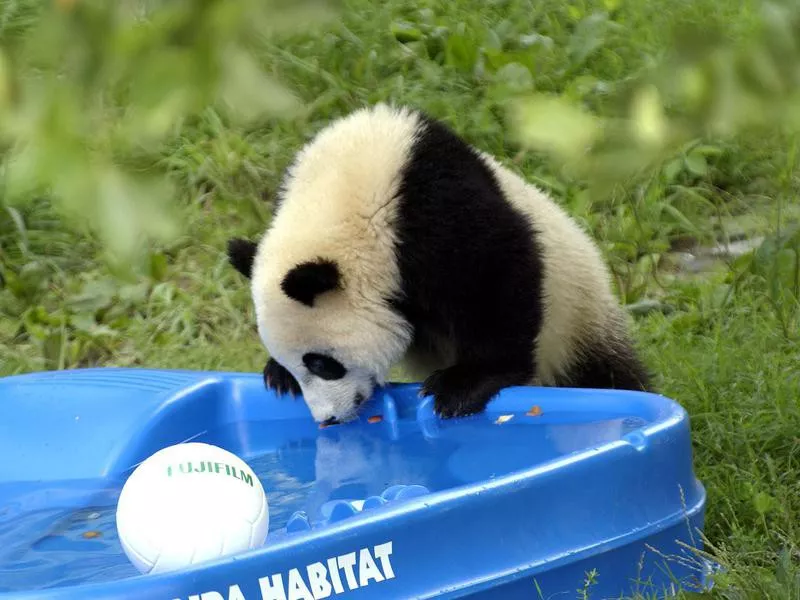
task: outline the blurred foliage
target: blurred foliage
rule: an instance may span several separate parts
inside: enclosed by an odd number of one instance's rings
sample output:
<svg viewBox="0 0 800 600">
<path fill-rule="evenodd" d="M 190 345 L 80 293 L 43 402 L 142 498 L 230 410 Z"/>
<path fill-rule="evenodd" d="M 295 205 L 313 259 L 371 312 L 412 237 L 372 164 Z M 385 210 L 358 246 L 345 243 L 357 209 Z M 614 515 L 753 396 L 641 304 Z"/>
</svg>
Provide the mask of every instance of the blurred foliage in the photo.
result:
<svg viewBox="0 0 800 600">
<path fill-rule="evenodd" d="M 147 238 L 168 239 L 176 235 L 172 198 L 177 193 L 160 160 L 164 143 L 174 138 L 187 119 L 214 105 L 231 124 L 246 123 L 260 118 L 293 114 L 301 107 L 295 94 L 270 75 L 253 52 L 274 36 L 325 20 L 331 11 L 321 1 L 243 0 L 234 3 L 223 0 L 64 0 L 29 2 L 3 2 L 0 21 L 10 25 L 0 32 L 0 147 L 2 151 L 1 210 L 20 226 L 17 209 L 39 196 L 48 196 L 80 226 L 96 232 L 118 266 L 129 265 L 134 258 L 141 258 Z"/>
<path fill-rule="evenodd" d="M 671 159 L 688 145 L 695 145 L 684 157 L 683 166 L 696 175 L 703 176 L 708 172 L 707 153 L 717 149 L 697 146 L 698 139 L 724 139 L 754 129 L 763 134 L 795 134 L 800 128 L 800 3 L 795 0 L 770 0 L 762 4 L 757 28 L 744 39 L 729 39 L 723 27 L 708 21 L 701 22 L 677 19 L 671 25 L 671 40 L 665 55 L 645 69 L 608 90 L 602 112 L 592 112 L 579 100 L 566 95 L 536 94 L 521 97 L 512 105 L 511 117 L 517 139 L 526 146 L 545 152 L 591 184 L 594 195 L 605 194 Z M 592 48 L 601 42 L 610 25 L 607 12 L 596 12 L 580 23 L 591 28 L 580 47 Z M 682 166 L 674 161 L 666 167 L 673 174 Z"/>
</svg>

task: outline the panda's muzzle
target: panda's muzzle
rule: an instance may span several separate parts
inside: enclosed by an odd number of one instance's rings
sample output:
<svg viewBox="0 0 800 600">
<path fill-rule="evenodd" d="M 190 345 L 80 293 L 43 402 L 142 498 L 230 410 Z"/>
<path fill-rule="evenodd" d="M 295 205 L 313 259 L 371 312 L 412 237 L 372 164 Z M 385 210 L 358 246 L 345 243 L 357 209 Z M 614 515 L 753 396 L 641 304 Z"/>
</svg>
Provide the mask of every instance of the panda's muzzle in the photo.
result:
<svg viewBox="0 0 800 600">
<path fill-rule="evenodd" d="M 340 424 L 343 422 L 339 418 L 332 416 L 322 421 L 321 425 L 324 427 Z M 360 406 L 365 401 L 366 397 L 363 393 L 357 393 L 354 398 L 354 403 L 356 407 Z"/>
</svg>

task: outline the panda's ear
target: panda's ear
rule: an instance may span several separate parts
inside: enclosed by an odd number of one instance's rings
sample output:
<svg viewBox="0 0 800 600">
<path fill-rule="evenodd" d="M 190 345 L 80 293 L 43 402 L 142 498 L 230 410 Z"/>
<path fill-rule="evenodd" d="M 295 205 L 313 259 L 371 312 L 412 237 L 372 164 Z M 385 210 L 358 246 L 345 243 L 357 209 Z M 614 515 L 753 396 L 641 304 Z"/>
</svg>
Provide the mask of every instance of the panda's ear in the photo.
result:
<svg viewBox="0 0 800 600">
<path fill-rule="evenodd" d="M 312 306 L 316 297 L 321 294 L 339 287 L 340 281 L 340 274 L 337 264 L 330 260 L 320 258 L 316 260 L 298 264 L 287 273 L 282 282 L 281 287 L 285 294 L 289 297 L 308 306 Z"/>
<path fill-rule="evenodd" d="M 252 269 L 257 247 L 257 243 L 244 239 L 235 238 L 229 240 L 227 244 L 227 252 L 229 261 L 232 266 L 249 280 L 252 274 Z"/>
</svg>

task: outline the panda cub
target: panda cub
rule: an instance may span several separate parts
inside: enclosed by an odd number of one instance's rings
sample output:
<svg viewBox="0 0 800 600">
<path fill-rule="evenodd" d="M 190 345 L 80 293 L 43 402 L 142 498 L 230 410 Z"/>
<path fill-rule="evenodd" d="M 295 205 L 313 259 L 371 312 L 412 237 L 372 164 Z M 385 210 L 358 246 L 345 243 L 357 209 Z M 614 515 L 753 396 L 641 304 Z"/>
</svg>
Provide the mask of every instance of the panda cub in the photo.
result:
<svg viewBox="0 0 800 600">
<path fill-rule="evenodd" d="M 472 148 L 444 125 L 417 111 L 380 104 L 357 111 L 327 126 L 297 154 L 282 183 L 271 224 L 259 242 L 237 239 L 228 241 L 228 259 L 250 282 L 260 338 L 271 356 L 264 370 L 265 386 L 278 392 L 302 395 L 316 421 L 332 423 L 354 419 L 361 404 L 401 358 L 433 399 L 436 413 L 445 418 L 479 413 L 503 387 L 533 385 L 649 390 L 649 374 L 633 349 L 625 314 L 612 293 L 609 272 L 598 249 L 583 230 L 551 199 L 488 155 Z"/>
</svg>

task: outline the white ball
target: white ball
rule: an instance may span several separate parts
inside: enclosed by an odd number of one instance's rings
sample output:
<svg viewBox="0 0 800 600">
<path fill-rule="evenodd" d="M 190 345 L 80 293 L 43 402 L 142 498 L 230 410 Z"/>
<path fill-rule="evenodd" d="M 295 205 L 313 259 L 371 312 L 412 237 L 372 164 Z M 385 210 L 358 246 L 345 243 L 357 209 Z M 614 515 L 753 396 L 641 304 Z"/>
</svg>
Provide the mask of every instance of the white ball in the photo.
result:
<svg viewBox="0 0 800 600">
<path fill-rule="evenodd" d="M 124 485 L 117 505 L 116 520 L 120 542 L 129 560 L 143 573 L 164 572 L 261 546 L 266 538 L 269 520 L 267 499 L 260 480 L 245 462 L 235 455 L 218 447 L 201 443 L 185 443 L 168 447 L 155 453 L 138 466 Z"/>
</svg>

